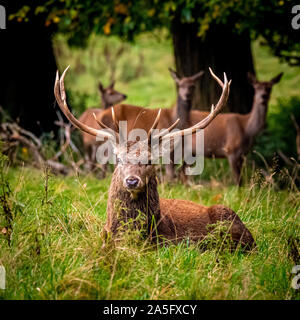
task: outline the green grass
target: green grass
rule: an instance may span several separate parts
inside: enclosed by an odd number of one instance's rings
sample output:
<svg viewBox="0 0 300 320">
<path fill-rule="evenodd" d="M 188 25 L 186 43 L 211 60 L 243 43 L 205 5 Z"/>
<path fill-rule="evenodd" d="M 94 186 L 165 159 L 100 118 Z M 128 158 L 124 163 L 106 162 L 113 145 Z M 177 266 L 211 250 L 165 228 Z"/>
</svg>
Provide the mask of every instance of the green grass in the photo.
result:
<svg viewBox="0 0 300 320">
<path fill-rule="evenodd" d="M 258 179 L 253 179 L 241 189 L 224 182 L 215 183 L 215 176 L 208 185 L 194 184 L 189 188 L 180 184 L 172 185 L 164 184 L 160 185 L 160 197 L 188 199 L 206 205 L 221 203 L 229 206 L 236 211 L 255 237 L 258 249 L 249 253 L 220 251 L 218 244 L 213 248 L 204 251 L 187 242 L 163 248 L 153 248 L 138 238 L 136 234 L 127 234 L 117 245 L 102 248 L 101 231 L 106 218 L 106 203 L 110 178 L 98 180 L 92 176 L 50 177 L 47 201 L 44 188 L 45 180 L 40 171 L 30 168 L 8 169 L 8 177 L 11 187 L 10 204 L 14 214 L 10 247 L 5 234 L 0 234 L 0 251 L 1 263 L 6 267 L 7 277 L 7 289 L 0 292 L 0 298 L 7 299 L 300 299 L 299 292 L 291 288 L 292 267 L 296 264 L 291 243 L 300 237 L 299 220 L 300 194 L 297 189 L 279 191 L 265 181 L 258 183 Z M 1 231 L 5 223 L 3 214 L 0 221 Z M 223 170 L 219 167 L 218 174 Z"/>
<path fill-rule="evenodd" d="M 13 215 L 11 241 L 10 246 L 7 239 L 7 220 L 0 207 L 0 263 L 5 266 L 7 274 L 6 290 L 0 290 L 0 299 L 300 299 L 299 292 L 291 288 L 292 268 L 297 262 L 297 247 L 300 237 L 299 218 L 300 192 L 291 182 L 284 169 L 275 175 L 275 180 L 285 174 L 289 186 L 285 189 L 279 189 L 276 183 L 267 182 L 257 171 L 245 170 L 246 184 L 240 189 L 232 185 L 231 174 L 226 161 L 206 160 L 203 174 L 197 182 L 188 187 L 179 183 L 159 185 L 160 197 L 188 199 L 205 205 L 221 203 L 234 209 L 252 233 L 257 243 L 257 250 L 249 253 L 221 251 L 218 244 L 209 250 L 202 251 L 195 245 L 187 242 L 162 248 L 152 248 L 135 234 L 128 234 L 115 246 L 102 247 L 101 231 L 106 219 L 106 203 L 111 175 L 101 181 L 92 176 L 50 176 L 47 196 L 46 198 L 44 173 L 32 168 L 8 168 L 5 179 L 10 183 L 11 193 L 8 201 Z M 167 69 L 173 66 L 171 41 L 147 35 L 141 37 L 133 46 L 126 45 L 126 50 L 117 63 L 117 89 L 128 95 L 128 103 L 152 107 L 169 107 L 175 100 L 175 87 Z M 116 52 L 121 45 L 118 39 L 93 37 L 87 49 L 76 50 L 67 48 L 63 38 L 58 37 L 54 41 L 60 69 L 70 64 L 71 70 L 66 82 L 71 98 L 71 103 L 78 115 L 87 107 L 98 106 L 100 101 L 97 90 L 97 81 L 109 82 L 109 70 L 103 56 L 103 48 L 106 40 L 112 53 Z M 284 80 L 273 89 L 270 112 L 274 112 L 277 97 L 288 97 L 298 94 L 299 68 L 291 68 L 270 56 L 267 49 L 254 42 L 253 50 L 258 77 L 267 81 L 281 71 L 285 72 Z M 134 74 L 138 70 L 140 75 L 136 78 Z M 143 54 L 143 63 L 138 62 Z"/>
</svg>

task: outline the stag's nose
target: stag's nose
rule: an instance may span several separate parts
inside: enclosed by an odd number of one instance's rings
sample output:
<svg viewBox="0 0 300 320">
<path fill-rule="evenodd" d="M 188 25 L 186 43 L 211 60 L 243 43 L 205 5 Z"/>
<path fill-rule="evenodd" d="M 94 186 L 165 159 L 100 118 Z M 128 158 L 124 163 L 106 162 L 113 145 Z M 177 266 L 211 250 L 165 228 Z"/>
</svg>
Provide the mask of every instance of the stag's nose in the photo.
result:
<svg viewBox="0 0 300 320">
<path fill-rule="evenodd" d="M 131 176 L 127 178 L 126 179 L 126 186 L 131 189 L 132 189 L 136 188 L 139 184 L 140 180 L 138 177 Z"/>
<path fill-rule="evenodd" d="M 126 99 L 127 99 L 127 95 L 123 95 L 123 98 Z"/>
</svg>

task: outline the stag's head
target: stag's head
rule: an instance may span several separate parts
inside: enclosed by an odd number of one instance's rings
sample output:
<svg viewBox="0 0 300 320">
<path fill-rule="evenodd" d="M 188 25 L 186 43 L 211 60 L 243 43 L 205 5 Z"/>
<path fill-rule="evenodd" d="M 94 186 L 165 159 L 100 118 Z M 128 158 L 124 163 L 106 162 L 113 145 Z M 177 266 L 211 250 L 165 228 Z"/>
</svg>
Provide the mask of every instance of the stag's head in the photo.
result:
<svg viewBox="0 0 300 320">
<path fill-rule="evenodd" d="M 189 128 L 181 130 L 172 130 L 177 126 L 179 119 L 172 124 L 169 128 L 157 131 L 156 129 L 160 119 L 161 113 L 159 109 L 156 118 L 149 132 L 145 132 L 144 139 L 141 134 L 138 139 L 130 140 L 130 133 L 128 140 L 124 140 L 125 133 L 120 130 L 118 121 L 115 115 L 114 108 L 112 107 L 112 116 L 116 130 L 113 131 L 95 117 L 101 129 L 92 128 L 76 119 L 67 106 L 65 89 L 64 88 L 64 79 L 68 69 L 67 67 L 60 80 L 58 72 L 56 78 L 54 91 L 57 102 L 61 110 L 73 125 L 79 129 L 98 138 L 98 140 L 104 140 L 108 139 L 112 145 L 114 154 L 116 158 L 116 164 L 114 173 L 114 177 L 118 188 L 131 193 L 135 198 L 139 193 L 144 191 L 149 181 L 155 177 L 155 165 L 163 154 L 165 149 L 165 145 L 173 146 L 167 150 L 171 152 L 175 146 L 175 139 L 177 142 L 180 137 L 193 134 L 209 125 L 218 114 L 227 102 L 231 81 L 228 82 L 224 73 L 224 83 L 210 70 L 212 75 L 222 88 L 222 94 L 216 106 L 212 105 L 211 111 L 208 116 L 193 126 Z"/>
<path fill-rule="evenodd" d="M 114 174 L 118 181 L 118 188 L 130 193 L 135 198 L 139 193 L 144 192 L 146 187 L 148 183 L 151 179 L 155 179 L 156 173 L 155 166 L 151 164 L 151 149 L 146 142 L 138 142 L 128 141 L 124 146 L 120 146 L 116 148 L 116 164 Z"/>
<path fill-rule="evenodd" d="M 100 94 L 101 94 L 101 98 L 105 108 L 107 108 L 110 106 L 112 106 L 121 102 L 127 98 L 128 97 L 124 94 L 115 90 L 114 87 L 115 83 L 114 81 L 107 87 L 105 89 L 101 82 L 99 82 L 99 86 L 98 86 Z"/>
<path fill-rule="evenodd" d="M 178 87 L 178 93 L 182 100 L 186 101 L 192 99 L 194 94 L 196 83 L 199 78 L 201 78 L 205 71 L 201 71 L 189 77 L 179 77 L 179 75 L 173 70 L 169 68 L 170 73 L 171 75 Z"/>
<path fill-rule="evenodd" d="M 282 79 L 283 73 L 278 74 L 278 75 L 269 81 L 258 81 L 255 75 L 249 72 L 247 75 L 248 75 L 248 79 L 251 85 L 253 86 L 256 98 L 260 98 L 265 104 L 269 101 L 273 85 L 277 83 Z"/>
</svg>

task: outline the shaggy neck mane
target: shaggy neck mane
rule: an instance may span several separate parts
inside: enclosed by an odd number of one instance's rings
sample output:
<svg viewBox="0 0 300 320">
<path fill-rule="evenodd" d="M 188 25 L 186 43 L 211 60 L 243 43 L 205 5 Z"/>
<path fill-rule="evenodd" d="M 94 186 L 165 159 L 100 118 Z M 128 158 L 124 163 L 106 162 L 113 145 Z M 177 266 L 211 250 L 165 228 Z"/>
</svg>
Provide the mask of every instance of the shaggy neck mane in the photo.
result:
<svg viewBox="0 0 300 320">
<path fill-rule="evenodd" d="M 140 228 L 140 221 L 135 219 L 140 215 L 141 215 L 147 226 L 148 234 L 150 231 L 151 223 L 154 217 L 156 222 L 160 220 L 160 213 L 159 196 L 157 188 L 157 181 L 154 175 L 149 179 L 148 183 L 145 187 L 145 191 L 140 192 L 134 199 L 131 194 L 122 187 L 122 183 L 118 179 L 118 175 L 113 175 L 109 192 L 108 207 L 108 212 L 110 223 L 111 232 L 116 232 L 122 223 L 127 222 L 131 219 L 133 219 L 134 227 Z"/>
</svg>

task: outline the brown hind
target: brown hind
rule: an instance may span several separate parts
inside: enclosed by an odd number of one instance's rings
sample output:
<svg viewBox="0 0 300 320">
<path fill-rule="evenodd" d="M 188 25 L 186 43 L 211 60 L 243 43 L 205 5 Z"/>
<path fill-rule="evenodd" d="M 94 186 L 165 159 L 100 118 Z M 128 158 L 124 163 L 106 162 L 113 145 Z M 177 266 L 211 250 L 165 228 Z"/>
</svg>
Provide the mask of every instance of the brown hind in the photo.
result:
<svg viewBox="0 0 300 320">
<path fill-rule="evenodd" d="M 205 72 L 201 71 L 190 77 L 179 78 L 175 71 L 170 69 L 170 72 L 178 87 L 178 94 L 175 106 L 168 108 L 162 109 L 160 119 L 157 128 L 162 129 L 170 127 L 176 119 L 181 118 L 177 128 L 183 129 L 187 127 L 189 123 L 188 122 L 189 114 L 192 103 L 192 99 L 196 83 L 203 74 Z M 132 105 L 124 104 L 115 105 L 114 107 L 116 118 L 120 121 L 127 121 L 127 127 L 128 131 L 134 128 L 142 128 L 148 132 L 150 129 L 158 113 L 158 109 L 150 109 Z M 115 125 L 111 114 L 111 110 L 107 109 L 100 113 L 96 113 L 96 118 L 108 127 L 115 130 Z M 174 169 L 172 165 L 167 165 L 167 174 L 170 180 L 174 177 Z M 93 121 L 89 123 L 90 127 L 98 128 L 96 121 L 92 119 Z M 91 136 L 90 140 L 96 141 Z"/>
<path fill-rule="evenodd" d="M 218 120 L 214 122 L 204 130 L 204 149 L 205 157 L 227 158 L 234 175 L 235 184 L 241 185 L 241 170 L 243 158 L 250 150 L 253 145 L 255 137 L 264 129 L 266 121 L 266 117 L 272 86 L 280 81 L 283 73 L 281 73 L 268 82 L 261 82 L 256 79 L 254 75 L 248 74 L 249 80 L 253 86 L 255 92 L 253 104 L 251 112 L 245 115 L 234 113 L 223 113 L 218 116 Z M 205 118 L 209 113 L 196 110 L 192 110 L 190 114 L 190 125 L 193 125 Z M 194 136 L 192 148 L 194 154 L 196 149 L 196 144 Z"/>
<path fill-rule="evenodd" d="M 102 104 L 102 108 L 89 108 L 83 112 L 79 119 L 82 122 L 90 126 L 97 128 L 97 123 L 93 117 L 93 113 L 98 116 L 103 110 L 107 109 L 112 106 L 121 102 L 127 98 L 126 95 L 114 89 L 115 82 L 113 81 L 108 87 L 104 88 L 104 87 L 100 81 L 98 87 L 101 98 Z M 95 155 L 96 157 L 96 149 L 98 145 L 93 137 L 83 132 L 82 134 L 84 150 L 85 154 L 85 161 L 87 169 L 92 169 L 96 162 Z"/>
</svg>

